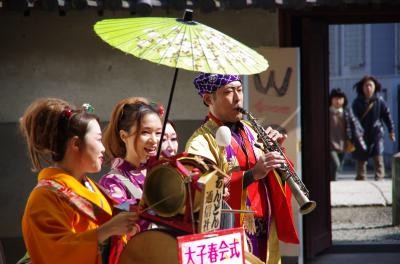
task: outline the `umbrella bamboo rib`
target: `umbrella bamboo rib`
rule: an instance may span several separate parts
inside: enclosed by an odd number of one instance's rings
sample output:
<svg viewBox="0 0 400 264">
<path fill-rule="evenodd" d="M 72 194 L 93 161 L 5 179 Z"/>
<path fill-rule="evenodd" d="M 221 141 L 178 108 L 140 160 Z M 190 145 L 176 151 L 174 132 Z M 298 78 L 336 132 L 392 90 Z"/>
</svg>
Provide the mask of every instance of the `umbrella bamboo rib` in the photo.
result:
<svg viewBox="0 0 400 264">
<path fill-rule="evenodd" d="M 183 31 L 185 31 L 182 38 L 180 45 L 178 45 L 179 49 L 177 53 L 177 60 L 176 58 L 177 63 L 176 63 L 178 67 L 180 56 L 181 58 L 181 51 L 182 51 L 184 47 L 183 48 L 183 43 L 185 40 L 185 36 L 187 36 L 190 26 L 186 26 L 182 28 L 185 30 Z"/>
<path fill-rule="evenodd" d="M 211 72 L 211 65 L 209 61 L 208 54 L 207 56 L 206 50 L 208 50 L 203 44 L 201 40 L 201 36 L 199 32 L 200 31 L 194 31 L 194 35 L 198 42 L 201 49 L 202 55 L 203 53 L 203 58 L 204 58 L 206 63 L 208 67 L 207 68 L 209 69 L 204 69 L 201 71 L 206 72 Z"/>
<path fill-rule="evenodd" d="M 235 72 L 240 72 L 240 69 L 236 67 L 236 64 L 234 63 L 231 62 L 233 62 L 230 58 L 230 56 L 224 56 L 224 58 L 230 62 L 230 63 L 229 65 L 237 71 Z M 217 60 L 221 61 L 222 60 L 217 57 L 219 56 L 214 56 L 218 59 Z M 228 73 L 230 72 L 226 72 L 224 73 Z M 220 48 L 219 50 L 221 50 Z"/>
<path fill-rule="evenodd" d="M 148 20 L 150 19 L 136 18 L 131 18 L 127 19 L 122 19 L 119 21 L 115 22 L 114 19 L 110 19 L 101 21 L 96 23 L 97 24 L 94 25 L 100 29 L 104 29 L 115 28 L 134 25 L 137 26 L 149 25 L 165 24 L 167 20 L 168 22 L 172 20 L 169 18 L 163 18 Z"/>
<path fill-rule="evenodd" d="M 138 25 L 139 23 L 146 24 L 146 22 L 144 21 L 137 21 L 137 19 L 133 18 L 135 19 L 125 20 L 126 19 L 119 21 L 117 23 L 112 20 L 106 20 L 100 21 L 95 24 L 95 28 L 96 28 L 105 32 L 100 32 L 103 33 L 107 33 L 107 30 L 113 29 L 112 30 L 116 29 L 117 30 L 121 28 L 130 27 L 133 25 Z M 152 24 L 161 23 L 158 21 L 156 21 Z"/>
<path fill-rule="evenodd" d="M 195 71 L 201 71 L 211 73 L 217 73 L 240 74 L 244 75 L 257 73 L 263 71 L 268 67 L 268 63 L 263 56 L 259 54 L 245 45 L 219 31 L 195 21 L 191 23 L 182 22 L 182 19 L 157 17 L 159 18 L 143 18 L 109 19 L 98 22 L 94 25 L 94 31 L 107 43 L 113 47 L 142 59 L 172 67 Z"/>
<path fill-rule="evenodd" d="M 240 72 L 240 69 L 236 67 L 236 63 L 233 61 L 232 61 L 230 57 L 226 57 L 227 60 L 231 62 L 231 66 L 237 70 L 237 72 Z M 249 72 L 250 72 L 250 70 L 247 66 L 246 64 L 241 63 L 241 64 L 245 69 L 246 67 L 246 71 Z"/>
<path fill-rule="evenodd" d="M 204 48 L 203 45 L 200 40 L 199 35 L 197 31 L 194 31 L 194 35 L 198 40 L 199 45 L 201 49 L 203 55 L 203 59 L 204 58 L 207 65 L 208 65 L 208 69 L 211 69 L 210 63 L 209 62 Z M 208 70 L 202 69 L 203 72 L 211 72 Z"/>
<path fill-rule="evenodd" d="M 230 56 L 229 55 L 222 52 L 224 56 L 225 54 L 224 58 L 230 62 L 230 66 L 235 69 L 236 72 L 241 72 L 241 71 L 237 66 L 235 61 L 230 58 L 236 57 L 234 56 L 236 55 Z M 235 43 L 238 48 L 247 49 L 245 50 L 250 49 L 241 43 L 233 39 L 232 40 L 234 41 L 230 41 Z M 250 71 L 246 64 L 242 64 L 241 62 L 241 65 L 245 68 L 247 72 L 251 72 Z M 214 30 L 219 36 L 222 36 L 222 38 L 226 38 L 222 34 L 221 32 Z M 224 50 L 219 46 L 217 46 L 218 50 Z M 214 56 L 220 61 L 222 60 L 218 59 L 218 56 Z M 228 73 L 230 72 L 226 72 L 224 73 Z M 215 45 L 217 45 L 216 43 Z M 229 56 L 226 56 L 227 55 Z"/>
<path fill-rule="evenodd" d="M 136 18 L 135 20 L 127 21 L 120 22 L 118 25 L 111 25 L 107 23 L 109 20 L 102 21 L 98 22 L 95 26 L 95 30 L 100 34 L 105 34 L 116 31 L 123 30 L 127 28 L 131 28 L 132 26 L 141 28 L 144 26 L 148 25 L 148 22 L 144 21 L 138 21 Z M 164 25 L 166 21 L 157 21 L 152 23 L 152 25 L 156 26 L 157 25 Z"/>
<path fill-rule="evenodd" d="M 142 27 L 138 27 L 138 25 L 134 24 L 133 26 L 137 27 L 125 33 L 111 37 L 104 37 L 104 40 L 107 41 L 116 40 L 116 39 L 128 36 L 133 35 L 137 32 L 139 32 L 143 31 L 143 28 Z M 129 29 L 128 27 L 120 29 L 122 28 L 120 28 L 112 31 L 105 32 L 101 32 L 101 34 L 108 34 L 116 32 L 119 32 L 126 29 L 126 30 L 130 30 Z M 153 28 L 158 30 L 165 27 L 165 24 L 161 23 L 160 24 L 154 25 Z M 148 33 L 142 33 L 144 34 L 136 35 L 135 34 L 135 38 L 139 39 L 141 37 L 146 35 Z M 127 40 L 129 41 L 119 43 L 119 45 L 123 44 L 132 40 Z"/>
<path fill-rule="evenodd" d="M 172 46 L 168 47 L 160 57 L 160 60 L 157 62 L 160 64 L 162 64 L 163 58 L 164 60 L 166 53 L 167 55 L 168 50 L 172 48 Z M 177 35 L 178 37 L 180 32 L 181 34 L 182 29 L 186 28 L 185 27 L 184 25 L 180 27 L 179 26 L 179 31 L 177 31 L 177 33 L 174 39 L 174 41 L 171 42 L 174 43 L 175 43 L 175 40 L 177 37 Z M 179 54 L 178 53 L 178 57 L 179 59 Z M 175 66 L 176 68 L 176 64 L 175 62 Z M 178 60 L 178 59 L 176 60 L 177 62 Z"/>
<path fill-rule="evenodd" d="M 154 46 L 142 51 L 142 53 L 139 53 L 138 56 L 141 57 L 147 53 L 154 50 L 158 48 L 157 44 L 156 46 L 155 44 Z M 179 34 L 180 31 L 178 31 L 178 33 L 171 30 L 165 35 L 164 34 L 165 38 L 163 39 L 167 40 L 169 36 L 175 33 L 177 33 L 175 37 L 176 38 Z M 152 61 L 160 64 L 160 62 L 165 54 L 168 50 L 168 48 L 164 53 L 163 55 L 160 55 L 160 58 L 158 62 L 156 61 L 150 60 Z M 170 45 L 169 48 L 170 48 L 174 45 Z M 169 25 L 168 27 L 166 26 L 167 29 L 169 29 Z M 171 43 L 174 43 L 174 41 L 171 41 Z M 182 27 L 181 25 L 180 29 Z"/>
<path fill-rule="evenodd" d="M 130 53 L 138 57 L 146 53 L 146 51 L 143 51 L 143 53 L 135 54 L 136 52 L 136 50 L 140 50 L 140 49 L 137 45 L 134 47 L 130 49 L 124 49 L 123 46 L 133 40 L 129 39 L 128 40 L 118 43 L 117 48 L 118 48 L 128 53 Z M 158 24 L 156 28 L 151 28 L 154 30 L 159 30 L 165 28 L 167 28 L 168 25 L 163 24 L 162 23 L 160 27 Z M 138 36 L 135 38 L 140 40 L 140 37 L 147 35 L 147 33 L 144 33 L 140 35 L 136 35 Z M 137 32 L 143 31 L 143 28 L 140 28 L 136 30 L 134 31 Z M 153 49 L 156 49 L 157 47 L 156 45 Z M 149 41 L 152 40 L 151 38 L 147 40 Z M 153 50 L 150 47 L 148 50 Z M 137 41 L 136 43 L 133 44 L 137 44 Z M 122 36 L 117 36 L 120 37 Z M 129 35 L 128 33 L 127 35 Z M 109 40 L 108 38 L 107 40 Z"/>
<path fill-rule="evenodd" d="M 103 32 L 100 33 L 104 35 L 103 36 L 104 39 L 109 41 L 117 38 L 122 37 L 129 35 L 134 35 L 135 33 L 143 31 L 143 28 L 141 27 L 137 27 L 137 25 L 132 25 L 136 27 L 135 28 L 131 28 L 127 27 L 123 28 L 119 28 L 111 31 Z M 142 36 L 147 34 L 145 31 L 144 33 L 139 35 L 135 35 L 135 38 L 139 38 Z M 157 28 L 161 28 L 165 26 L 163 24 L 159 24 L 162 26 L 158 27 L 154 27 Z M 109 37 L 104 37 L 105 36 L 111 36 Z M 115 33 L 120 33 L 118 34 L 113 34 Z"/>
<path fill-rule="evenodd" d="M 129 53 L 135 54 L 135 56 L 140 57 L 147 53 L 148 52 L 152 51 L 159 48 L 159 46 L 155 45 L 152 46 L 142 51 L 142 53 L 138 52 L 141 50 L 143 50 L 137 46 L 132 48 L 127 51 Z M 169 25 L 165 25 L 165 23 L 163 27 L 160 27 L 156 29 L 164 28 L 168 28 Z M 165 36 L 169 36 L 167 35 L 171 34 L 175 32 L 171 31 Z M 152 40 L 153 39 L 149 39 L 148 41 Z M 138 51 L 137 53 L 136 55 L 136 51 Z M 142 36 L 146 34 L 141 35 Z M 153 27 L 152 29 L 154 29 Z"/>
<path fill-rule="evenodd" d="M 221 62 L 221 59 L 219 59 L 220 56 L 218 55 L 225 55 L 226 51 L 225 53 L 222 48 L 220 48 L 214 41 L 213 46 L 214 44 L 216 48 L 217 47 L 216 51 L 215 51 L 211 49 L 206 49 L 208 50 L 212 53 L 214 57 L 217 61 Z M 228 72 L 225 68 L 221 67 L 219 67 L 221 70 L 222 71 L 218 73 L 226 73 L 224 74 L 230 73 L 234 73 L 232 72 Z M 221 33 L 218 33 L 220 32 L 213 30 L 215 29 L 208 28 L 210 33 L 214 33 L 217 32 L 219 36 L 217 37 L 221 37 Z M 230 66 L 231 67 L 235 69 L 235 72 L 240 72 L 238 68 L 237 68 L 231 64 L 229 64 Z M 215 71 L 218 69 L 212 69 L 212 66 L 209 63 L 210 67 L 209 67 L 211 71 Z M 222 65 L 221 63 L 217 65 Z M 202 36 L 198 37 L 201 38 L 201 37 Z"/>
<path fill-rule="evenodd" d="M 195 57 L 193 45 L 192 30 L 192 28 L 189 28 L 189 36 L 191 49 L 192 57 L 192 71 L 195 71 Z"/>
<path fill-rule="evenodd" d="M 258 58 L 262 60 L 265 60 L 264 57 L 259 54 L 245 45 L 238 41 L 234 39 L 233 38 L 231 42 L 236 44 L 239 47 L 243 47 L 243 48 L 247 53 L 253 55 L 249 57 L 258 67 L 263 68 L 263 65 L 260 64 L 258 60 L 257 60 L 254 58 Z M 252 72 L 247 63 L 243 64 L 244 63 L 240 64 L 245 68 L 246 68 L 247 72 L 250 73 Z M 268 66 L 268 63 L 267 64 Z"/>
<path fill-rule="evenodd" d="M 211 49 L 212 50 L 210 50 L 214 57 L 217 61 L 221 61 L 218 58 L 218 56 L 220 52 L 216 52 Z M 213 43 L 217 49 L 216 50 L 216 51 L 220 51 L 222 50 L 216 43 L 216 42 Z M 214 31 L 217 32 L 217 31 L 207 27 L 207 28 L 210 33 L 214 33 Z M 223 73 L 227 73 L 225 69 L 224 72 L 220 72 Z M 222 36 L 217 36 L 220 37 Z M 211 65 L 210 68 L 211 70 Z"/>
</svg>

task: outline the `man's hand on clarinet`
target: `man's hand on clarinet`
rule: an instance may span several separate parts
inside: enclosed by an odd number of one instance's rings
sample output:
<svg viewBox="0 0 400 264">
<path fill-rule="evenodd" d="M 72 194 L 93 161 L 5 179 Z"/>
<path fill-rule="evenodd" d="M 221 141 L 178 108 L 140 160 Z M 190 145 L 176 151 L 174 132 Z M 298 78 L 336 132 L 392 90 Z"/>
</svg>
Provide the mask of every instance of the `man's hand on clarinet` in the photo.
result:
<svg viewBox="0 0 400 264">
<path fill-rule="evenodd" d="M 273 141 L 276 141 L 281 145 L 287 137 L 287 135 L 282 134 L 278 131 L 273 129 L 273 128 L 269 126 L 265 130 L 265 132 L 269 138 L 270 139 Z"/>
<path fill-rule="evenodd" d="M 264 178 L 272 169 L 276 169 L 282 167 L 280 166 L 286 162 L 283 156 L 278 152 L 267 152 L 262 156 L 260 157 L 255 165 L 252 169 L 253 176 L 254 180 L 258 180 Z"/>
</svg>

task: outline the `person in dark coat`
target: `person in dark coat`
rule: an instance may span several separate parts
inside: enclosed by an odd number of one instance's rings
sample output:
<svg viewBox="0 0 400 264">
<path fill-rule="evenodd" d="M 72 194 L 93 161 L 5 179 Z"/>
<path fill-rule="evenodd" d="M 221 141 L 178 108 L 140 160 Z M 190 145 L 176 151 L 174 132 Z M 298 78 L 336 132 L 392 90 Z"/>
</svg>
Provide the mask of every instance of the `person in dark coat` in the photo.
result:
<svg viewBox="0 0 400 264">
<path fill-rule="evenodd" d="M 374 76 L 366 75 L 353 86 L 358 95 L 354 100 L 352 106 L 355 115 L 358 119 L 364 129 L 364 139 L 367 145 L 367 150 L 357 149 L 353 152 L 353 156 L 357 161 L 357 173 L 356 180 L 366 180 L 367 164 L 368 159 L 372 157 L 374 161 L 375 176 L 375 180 L 382 180 L 385 174 L 383 157 L 384 145 L 384 123 L 388 129 L 390 141 L 395 141 L 395 133 L 394 126 L 390 111 L 385 101 L 380 94 L 381 89 L 381 85 Z"/>
<path fill-rule="evenodd" d="M 330 177 L 332 181 L 336 180 L 337 171 L 341 166 L 345 153 L 354 151 L 354 148 L 359 148 L 365 151 L 366 149 L 366 145 L 363 136 L 363 129 L 357 118 L 355 117 L 351 108 L 347 107 L 347 98 L 344 92 L 339 87 L 331 90 L 329 98 L 330 106 L 329 110 L 330 122 L 330 133 L 331 169 Z"/>
</svg>

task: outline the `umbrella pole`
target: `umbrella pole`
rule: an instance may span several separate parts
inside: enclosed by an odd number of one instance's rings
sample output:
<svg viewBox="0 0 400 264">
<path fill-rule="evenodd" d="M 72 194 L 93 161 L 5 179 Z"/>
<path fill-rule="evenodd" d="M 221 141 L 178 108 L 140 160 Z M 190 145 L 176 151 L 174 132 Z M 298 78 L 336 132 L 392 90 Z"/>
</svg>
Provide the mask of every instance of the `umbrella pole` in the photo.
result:
<svg viewBox="0 0 400 264">
<path fill-rule="evenodd" d="M 175 71 L 171 89 L 170 92 L 169 98 L 166 111 L 162 129 L 162 131 L 158 147 L 156 159 L 159 160 L 160 155 L 161 151 L 161 147 L 163 139 L 165 133 L 166 125 L 168 120 L 171 104 L 173 97 L 174 91 L 178 73 L 179 68 L 175 68 Z"/>
</svg>

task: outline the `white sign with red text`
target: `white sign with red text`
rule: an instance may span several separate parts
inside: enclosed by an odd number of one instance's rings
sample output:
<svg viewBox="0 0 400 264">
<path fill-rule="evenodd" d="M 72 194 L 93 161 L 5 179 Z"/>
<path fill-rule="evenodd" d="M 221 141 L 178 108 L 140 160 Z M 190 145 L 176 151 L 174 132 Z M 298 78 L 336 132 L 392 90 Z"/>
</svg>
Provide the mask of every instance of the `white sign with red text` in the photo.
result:
<svg viewBox="0 0 400 264">
<path fill-rule="evenodd" d="M 189 235 L 178 237 L 179 259 L 179 264 L 204 264 L 213 263 L 236 264 L 240 264 L 244 263 L 244 233 L 243 228 L 234 228 L 230 229 L 222 230 L 206 233 Z"/>
</svg>

